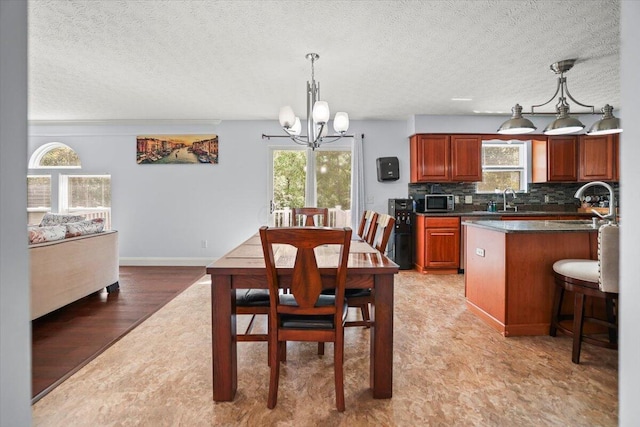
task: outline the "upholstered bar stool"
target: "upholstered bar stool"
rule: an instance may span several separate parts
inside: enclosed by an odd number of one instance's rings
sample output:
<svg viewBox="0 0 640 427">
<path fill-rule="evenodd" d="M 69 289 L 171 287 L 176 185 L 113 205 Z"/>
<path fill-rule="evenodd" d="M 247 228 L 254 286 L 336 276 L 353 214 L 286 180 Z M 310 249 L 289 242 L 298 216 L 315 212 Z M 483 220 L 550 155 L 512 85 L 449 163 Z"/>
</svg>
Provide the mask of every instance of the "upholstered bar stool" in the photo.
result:
<svg viewBox="0 0 640 427">
<path fill-rule="evenodd" d="M 556 287 L 550 331 L 550 336 L 556 336 L 557 331 L 573 337 L 572 362 L 579 363 L 582 342 L 613 349 L 617 349 L 617 304 L 619 288 L 619 227 L 614 224 L 607 224 L 600 227 L 598 233 L 598 260 L 572 259 L 566 259 L 555 262 L 553 266 Z M 607 320 L 585 315 L 585 297 L 604 299 Z M 592 334 L 584 334 L 584 322 L 591 322 L 605 326 L 608 331 L 608 339 L 602 339 Z M 573 315 L 562 314 L 562 304 L 566 290 L 575 293 Z M 565 327 L 561 321 L 572 320 L 572 328 Z"/>
</svg>

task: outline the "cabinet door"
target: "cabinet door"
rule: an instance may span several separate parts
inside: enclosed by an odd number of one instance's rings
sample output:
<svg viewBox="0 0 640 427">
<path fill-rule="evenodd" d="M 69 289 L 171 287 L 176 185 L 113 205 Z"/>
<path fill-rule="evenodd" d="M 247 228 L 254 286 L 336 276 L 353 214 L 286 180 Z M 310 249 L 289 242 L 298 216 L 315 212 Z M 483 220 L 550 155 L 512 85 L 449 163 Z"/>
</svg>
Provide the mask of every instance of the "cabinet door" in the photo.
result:
<svg viewBox="0 0 640 427">
<path fill-rule="evenodd" d="M 619 181 L 620 179 L 620 167 L 619 150 L 620 138 L 620 134 L 615 134 L 614 136 L 613 134 L 614 146 L 613 154 L 614 158 L 614 181 Z"/>
<path fill-rule="evenodd" d="M 581 181 L 610 180 L 614 179 L 614 140 L 613 135 L 604 135 L 600 136 L 580 136 L 579 143 L 579 156 L 578 179 Z"/>
<path fill-rule="evenodd" d="M 450 181 L 450 173 L 449 169 L 450 159 L 449 135 L 431 135 L 419 134 L 413 136 L 410 143 L 411 169 L 411 182 L 439 182 Z"/>
<path fill-rule="evenodd" d="M 577 136 L 558 136 L 548 138 L 547 151 L 547 164 L 548 168 L 547 173 L 547 177 L 548 181 L 577 181 Z"/>
<path fill-rule="evenodd" d="M 460 228 L 427 228 L 425 231 L 425 264 L 427 268 L 459 268 L 460 244 Z"/>
<path fill-rule="evenodd" d="M 482 140 L 480 135 L 452 135 L 450 143 L 451 149 L 451 181 L 469 182 L 482 181 L 481 154 Z"/>
</svg>

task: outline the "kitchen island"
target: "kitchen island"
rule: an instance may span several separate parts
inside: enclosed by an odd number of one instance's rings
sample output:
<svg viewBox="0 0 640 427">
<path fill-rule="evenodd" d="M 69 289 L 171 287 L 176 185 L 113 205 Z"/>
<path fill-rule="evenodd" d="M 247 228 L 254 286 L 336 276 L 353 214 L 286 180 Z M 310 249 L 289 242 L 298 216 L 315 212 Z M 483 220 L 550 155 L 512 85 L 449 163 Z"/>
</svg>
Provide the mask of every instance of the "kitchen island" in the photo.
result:
<svg viewBox="0 0 640 427">
<path fill-rule="evenodd" d="M 597 229 L 590 220 L 514 220 L 504 221 L 481 220 L 463 222 L 466 230 L 466 242 L 465 295 L 468 309 L 505 336 L 534 335 L 548 335 L 554 290 L 553 263 L 559 259 L 572 258 L 597 259 Z"/>
</svg>

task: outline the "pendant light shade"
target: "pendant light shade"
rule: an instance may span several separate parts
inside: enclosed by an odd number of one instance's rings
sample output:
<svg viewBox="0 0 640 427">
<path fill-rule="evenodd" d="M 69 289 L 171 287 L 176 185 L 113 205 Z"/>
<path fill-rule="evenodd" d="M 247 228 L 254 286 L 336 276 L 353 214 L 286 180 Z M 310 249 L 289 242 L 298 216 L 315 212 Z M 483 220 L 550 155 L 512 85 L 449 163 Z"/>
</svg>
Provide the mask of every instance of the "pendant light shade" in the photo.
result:
<svg viewBox="0 0 640 427">
<path fill-rule="evenodd" d="M 345 133 L 348 129 L 349 125 L 349 117 L 347 113 L 345 112 L 339 112 L 335 115 L 333 123 L 335 131 L 341 134 Z"/>
<path fill-rule="evenodd" d="M 550 123 L 545 129 L 543 133 L 546 135 L 560 135 L 569 134 L 581 131 L 586 126 L 579 121 L 579 120 L 569 116 L 569 107 L 566 105 L 562 105 L 558 107 L 559 113 L 556 120 Z"/>
<path fill-rule="evenodd" d="M 603 114 L 602 119 L 594 123 L 586 134 L 590 135 L 604 135 L 618 133 L 622 132 L 621 124 L 619 119 L 613 116 L 613 107 L 608 104 L 601 110 Z"/>
<path fill-rule="evenodd" d="M 535 125 L 531 121 L 527 119 L 522 117 L 522 107 L 517 103 L 512 109 L 512 118 L 504 122 L 500 127 L 497 132 L 500 134 L 512 135 L 513 134 L 523 134 L 530 133 L 536 130 Z"/>
<path fill-rule="evenodd" d="M 326 101 L 316 101 L 313 108 L 313 119 L 315 123 L 320 124 L 326 124 L 328 121 L 330 116 L 330 112 L 328 104 Z"/>
<path fill-rule="evenodd" d="M 296 116 L 293 110 L 290 106 L 284 106 L 280 108 L 279 116 L 279 120 L 280 124 L 283 128 L 287 129 L 291 128 L 294 124 Z"/>
</svg>

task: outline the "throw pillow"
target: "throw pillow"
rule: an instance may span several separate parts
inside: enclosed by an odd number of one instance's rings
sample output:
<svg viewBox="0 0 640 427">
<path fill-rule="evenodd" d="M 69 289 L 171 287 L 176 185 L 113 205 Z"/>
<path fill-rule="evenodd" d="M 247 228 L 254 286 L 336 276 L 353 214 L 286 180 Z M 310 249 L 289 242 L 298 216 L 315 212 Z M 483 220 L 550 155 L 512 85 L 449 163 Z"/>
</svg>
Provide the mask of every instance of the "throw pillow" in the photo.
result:
<svg viewBox="0 0 640 427">
<path fill-rule="evenodd" d="M 66 234 L 66 227 L 63 225 L 56 225 L 52 226 L 46 226 L 42 227 L 36 226 L 28 226 L 28 234 L 29 244 L 42 243 L 51 241 L 60 240 L 64 239 Z"/>
<path fill-rule="evenodd" d="M 50 213 L 46 213 L 41 221 L 40 226 L 48 226 L 65 224 L 71 222 L 76 222 L 84 220 L 87 218 L 83 215 L 59 214 Z"/>
<path fill-rule="evenodd" d="M 65 224 L 66 230 L 66 238 L 73 237 L 102 232 L 104 229 L 104 222 L 103 218 L 96 218 L 94 219 L 75 222 L 70 222 Z"/>
</svg>

